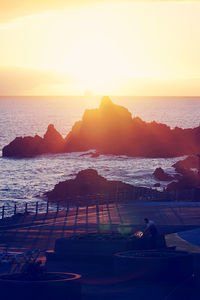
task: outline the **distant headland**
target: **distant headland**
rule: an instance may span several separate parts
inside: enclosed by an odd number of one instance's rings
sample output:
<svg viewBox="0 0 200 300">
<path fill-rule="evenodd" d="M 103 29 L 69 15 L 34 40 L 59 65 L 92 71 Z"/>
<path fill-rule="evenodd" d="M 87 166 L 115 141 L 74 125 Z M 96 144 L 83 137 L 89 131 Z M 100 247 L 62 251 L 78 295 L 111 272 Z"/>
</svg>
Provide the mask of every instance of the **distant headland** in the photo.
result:
<svg viewBox="0 0 200 300">
<path fill-rule="evenodd" d="M 99 153 L 105 154 L 124 155 L 135 157 L 146 157 L 150 158 L 169 157 L 175 157 L 185 155 L 193 155 L 200 152 L 200 127 L 184 129 L 177 127 L 172 129 L 165 124 L 158 123 L 154 121 L 148 123 L 137 117 L 132 118 L 131 113 L 124 107 L 113 103 L 109 97 L 104 96 L 101 101 L 99 108 L 95 109 L 85 110 L 82 119 L 74 124 L 71 130 L 64 139 L 54 127 L 54 125 L 50 124 L 43 138 L 37 135 L 33 137 L 17 137 L 9 144 L 3 148 L 3 157 L 10 157 L 25 158 L 50 153 L 78 152 L 87 151 L 94 149 Z"/>
</svg>

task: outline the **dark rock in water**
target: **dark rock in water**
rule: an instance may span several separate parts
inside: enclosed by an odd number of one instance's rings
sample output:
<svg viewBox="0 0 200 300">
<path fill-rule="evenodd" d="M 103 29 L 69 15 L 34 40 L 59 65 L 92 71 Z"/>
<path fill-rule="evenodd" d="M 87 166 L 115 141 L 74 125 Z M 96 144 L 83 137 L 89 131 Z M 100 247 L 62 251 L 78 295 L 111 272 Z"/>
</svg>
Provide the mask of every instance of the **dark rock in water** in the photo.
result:
<svg viewBox="0 0 200 300">
<path fill-rule="evenodd" d="M 94 148 L 98 153 L 107 154 L 147 157 L 173 157 L 185 155 L 193 155 L 200 152 L 200 127 L 195 128 L 183 129 L 177 127 L 173 129 L 164 124 L 160 124 L 155 121 L 148 123 L 137 117 L 133 119 L 129 110 L 122 106 L 114 104 L 109 97 L 103 97 L 99 108 L 95 109 L 86 110 L 81 121 L 76 122 L 64 140 L 52 125 L 49 126 L 44 138 L 34 137 L 17 138 L 7 146 L 3 147 L 3 156 L 27 157 L 44 153 L 54 153 L 88 151 Z"/>
<path fill-rule="evenodd" d="M 86 152 L 88 153 L 84 153 L 80 155 L 80 157 L 89 156 L 93 155 L 95 153 L 93 152 Z"/>
<path fill-rule="evenodd" d="M 171 181 L 175 178 L 172 176 L 171 176 L 165 172 L 164 171 L 162 168 L 156 168 L 156 169 L 153 174 L 153 175 L 157 180 L 162 181 Z"/>
<path fill-rule="evenodd" d="M 173 165 L 173 166 L 178 173 L 173 177 L 178 181 L 171 182 L 167 187 L 167 191 L 177 191 L 192 190 L 199 189 L 200 187 L 200 175 L 199 175 L 197 170 L 199 169 L 199 160 L 197 155 L 191 155 L 193 156 L 189 156 L 184 159 L 179 161 Z"/>
<path fill-rule="evenodd" d="M 81 157 L 86 156 L 91 156 L 92 158 L 96 158 L 100 156 L 100 153 L 98 152 L 88 152 L 80 155 Z"/>
<path fill-rule="evenodd" d="M 11 143 L 3 148 L 2 153 L 3 151 L 3 156 L 10 157 L 30 157 L 35 155 L 39 155 L 40 153 L 39 148 L 40 150 L 40 146 L 42 143 L 42 138 L 36 135 L 35 137 L 18 137 L 14 139 Z"/>
<path fill-rule="evenodd" d="M 155 182 L 154 187 L 160 187 L 162 185 L 160 183 L 156 183 Z"/>
<path fill-rule="evenodd" d="M 193 155 L 186 157 L 186 158 L 175 163 L 173 166 L 178 173 L 184 173 L 190 171 L 192 170 L 190 169 L 197 169 L 198 171 L 199 167 L 199 159 L 197 155 Z"/>
<path fill-rule="evenodd" d="M 179 178 L 177 182 L 174 181 L 168 184 L 167 189 L 167 191 L 178 190 L 187 190 L 191 189 L 200 188 L 200 175 L 196 174 L 192 172 L 188 173 L 186 173 L 182 176 Z"/>
<path fill-rule="evenodd" d="M 100 156 L 100 153 L 98 152 L 96 152 L 91 155 L 92 158 L 96 158 Z"/>
<path fill-rule="evenodd" d="M 3 156 L 10 157 L 17 157 L 21 158 L 26 157 L 30 157 L 46 153 L 58 153 L 62 152 L 64 143 L 64 139 L 62 137 L 54 127 L 51 123 L 48 127 L 47 131 L 44 136 L 44 138 L 42 138 L 37 135 L 34 137 L 18 137 L 8 145 L 3 148 Z"/>
<path fill-rule="evenodd" d="M 77 201 L 82 203 L 96 204 L 96 200 L 104 203 L 108 201 L 110 202 L 117 201 L 121 199 L 124 201 L 134 200 L 138 200 L 142 201 L 141 197 L 143 197 L 146 202 L 147 196 L 151 196 L 155 198 L 162 193 L 150 189 L 139 187 L 135 187 L 129 184 L 124 183 L 120 181 L 111 181 L 106 179 L 98 174 L 96 170 L 92 169 L 87 169 L 79 172 L 75 179 L 67 180 L 63 182 L 56 184 L 53 190 L 45 193 L 45 194 L 49 200 L 54 202 L 69 203 L 76 204 Z"/>
<path fill-rule="evenodd" d="M 115 192 L 118 190 L 119 192 L 123 190 L 131 190 L 132 186 L 128 184 L 118 181 L 109 181 L 103 177 L 98 174 L 96 170 L 91 169 L 87 169 L 79 172 L 75 179 L 69 180 L 56 184 L 53 190 L 44 194 L 50 199 L 63 199 L 67 197 L 72 197 L 90 195 L 102 194 L 106 193 L 106 194 Z"/>
</svg>

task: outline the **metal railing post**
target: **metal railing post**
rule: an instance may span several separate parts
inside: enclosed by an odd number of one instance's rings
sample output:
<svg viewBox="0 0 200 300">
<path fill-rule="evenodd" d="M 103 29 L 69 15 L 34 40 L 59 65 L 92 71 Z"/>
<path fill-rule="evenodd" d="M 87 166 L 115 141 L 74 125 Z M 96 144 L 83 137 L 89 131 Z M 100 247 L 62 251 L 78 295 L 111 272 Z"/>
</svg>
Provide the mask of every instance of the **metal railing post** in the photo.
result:
<svg viewBox="0 0 200 300">
<path fill-rule="evenodd" d="M 28 210 L 28 203 L 25 203 L 25 214 L 27 214 Z"/>
<path fill-rule="evenodd" d="M 47 216 L 48 215 L 49 209 L 49 202 L 47 200 L 46 211 Z"/>
<path fill-rule="evenodd" d="M 38 202 L 36 202 L 36 209 L 35 214 L 37 217 L 38 213 Z"/>
<path fill-rule="evenodd" d="M 59 212 L 59 202 L 57 202 L 57 205 L 56 214 L 60 213 Z"/>
<path fill-rule="evenodd" d="M 2 219 L 4 219 L 5 210 L 5 206 L 3 206 L 2 209 Z"/>
<path fill-rule="evenodd" d="M 86 231 L 88 234 L 88 204 L 86 207 Z"/>
<path fill-rule="evenodd" d="M 100 218 L 99 209 L 98 200 L 98 196 L 96 196 L 96 202 L 95 200 L 96 204 L 96 213 L 97 227 L 97 232 L 100 233 Z"/>
<path fill-rule="evenodd" d="M 14 210 L 14 215 L 16 215 L 17 211 L 17 207 L 15 203 Z"/>
</svg>

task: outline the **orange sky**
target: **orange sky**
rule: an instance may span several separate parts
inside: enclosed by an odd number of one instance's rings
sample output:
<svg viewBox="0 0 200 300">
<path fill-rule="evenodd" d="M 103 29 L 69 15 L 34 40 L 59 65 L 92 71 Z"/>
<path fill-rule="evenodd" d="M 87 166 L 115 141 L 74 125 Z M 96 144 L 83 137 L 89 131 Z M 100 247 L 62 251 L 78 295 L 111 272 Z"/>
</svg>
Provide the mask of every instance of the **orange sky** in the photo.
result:
<svg viewBox="0 0 200 300">
<path fill-rule="evenodd" d="M 1 47 L 0 66 L 0 95 L 82 95 L 87 89 L 98 95 L 106 94 L 115 95 L 163 95 L 190 96 L 200 95 L 200 62 L 199 58 L 200 48 L 200 1 L 119 1 L 75 0 L 71 1 L 59 0 L 36 0 L 32 1 L 22 0 L 9 0 L 0 2 L 0 43 Z"/>
</svg>

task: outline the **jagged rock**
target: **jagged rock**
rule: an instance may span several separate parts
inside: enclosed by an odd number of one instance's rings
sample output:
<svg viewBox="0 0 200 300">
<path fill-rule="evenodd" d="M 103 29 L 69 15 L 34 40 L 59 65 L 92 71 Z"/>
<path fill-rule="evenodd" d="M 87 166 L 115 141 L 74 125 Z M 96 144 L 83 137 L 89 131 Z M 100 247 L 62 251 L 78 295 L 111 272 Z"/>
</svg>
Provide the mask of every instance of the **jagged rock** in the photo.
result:
<svg viewBox="0 0 200 300">
<path fill-rule="evenodd" d="M 164 171 L 162 168 L 156 168 L 153 174 L 153 175 L 157 180 L 162 181 L 171 181 L 175 178 L 172 176 L 171 176 L 165 172 Z"/>
<path fill-rule="evenodd" d="M 115 104 L 107 97 L 103 97 L 99 109 L 86 110 L 81 121 L 75 123 L 71 131 L 66 137 L 65 152 L 78 151 L 87 151 L 91 149 L 95 149 L 100 153 L 132 156 L 153 157 L 173 157 L 191 153 L 197 153 L 200 148 L 200 127 L 192 129 L 182 129 L 177 127 L 173 129 L 166 125 L 155 122 L 147 123 L 137 117 L 132 119 L 131 113 L 125 108 Z"/>
<path fill-rule="evenodd" d="M 109 97 L 103 97 L 101 103 L 100 107 L 97 109 L 86 110 L 81 121 L 76 123 L 69 134 L 66 138 L 65 150 L 66 152 L 75 151 L 86 151 L 91 149 L 95 149 L 99 152 L 118 154 L 122 153 L 128 149 L 130 144 L 130 137 L 132 129 L 132 120 L 131 113 L 125 108 L 121 106 L 113 104 Z"/>
<path fill-rule="evenodd" d="M 122 155 L 146 157 L 173 157 L 185 155 L 193 155 L 200 152 L 200 127 L 195 128 L 183 129 L 177 127 L 173 129 L 164 124 L 160 124 L 155 121 L 148 123 L 137 117 L 132 119 L 131 113 L 125 108 L 112 102 L 109 97 L 103 97 L 99 108 L 95 109 L 86 110 L 81 120 L 75 123 L 71 130 L 64 140 L 51 124 L 43 139 L 37 136 L 33 138 L 29 137 L 22 138 L 18 138 L 3 148 L 3 156 L 9 156 L 24 157 L 46 153 L 73 152 L 95 150 L 99 153 L 106 154 Z"/>
<path fill-rule="evenodd" d="M 57 130 L 54 127 L 54 125 L 50 124 L 47 129 L 46 134 L 45 132 L 44 138 L 42 138 L 37 135 L 34 137 L 18 137 L 8 145 L 3 148 L 3 156 L 10 157 L 20 157 L 18 158 L 26 157 L 30 157 L 46 153 L 59 153 L 63 151 L 64 141 L 64 140 Z"/>
<path fill-rule="evenodd" d="M 46 132 L 44 136 L 44 140 L 48 145 L 52 145 L 53 149 L 55 146 L 56 148 L 60 146 L 60 147 L 63 146 L 63 142 L 64 140 L 60 133 L 56 130 L 53 124 L 50 124 L 48 127 Z"/>
</svg>

